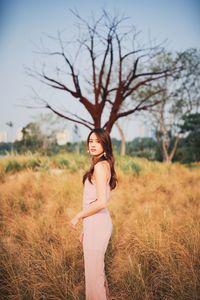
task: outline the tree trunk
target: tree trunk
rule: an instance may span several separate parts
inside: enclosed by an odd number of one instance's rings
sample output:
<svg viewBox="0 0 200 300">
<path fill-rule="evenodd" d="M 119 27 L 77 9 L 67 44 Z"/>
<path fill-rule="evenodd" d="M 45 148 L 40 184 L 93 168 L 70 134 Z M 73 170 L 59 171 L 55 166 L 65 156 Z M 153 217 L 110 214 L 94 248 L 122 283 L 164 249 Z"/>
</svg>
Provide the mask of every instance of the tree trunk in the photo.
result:
<svg viewBox="0 0 200 300">
<path fill-rule="evenodd" d="M 160 126 L 160 131 L 162 134 L 162 143 L 163 157 L 163 161 L 166 162 L 171 162 L 170 156 L 168 152 L 169 146 L 169 141 L 170 143 L 168 132 L 165 124 L 164 117 L 164 111 L 166 103 L 166 101 L 164 99 L 166 99 L 166 92 L 164 89 L 163 93 L 163 100 L 160 105 L 160 116 L 159 120 Z"/>
<path fill-rule="evenodd" d="M 175 154 L 177 147 L 180 137 L 178 136 L 177 135 L 172 149 L 170 153 L 169 152 L 166 144 L 163 140 L 162 147 L 163 145 L 163 161 L 169 163 L 171 163 Z"/>
<path fill-rule="evenodd" d="M 120 135 L 121 140 L 121 144 L 120 155 L 123 156 L 126 154 L 126 142 L 124 133 L 118 122 L 115 123 L 117 128 Z"/>
<path fill-rule="evenodd" d="M 172 161 L 173 158 L 175 154 L 178 144 L 178 143 L 180 139 L 180 137 L 178 136 L 176 136 L 175 142 L 172 150 L 170 154 L 170 160 Z"/>
<path fill-rule="evenodd" d="M 168 153 L 168 147 L 165 141 L 163 139 L 162 143 L 163 155 L 163 162 L 171 163 L 170 155 Z"/>
</svg>

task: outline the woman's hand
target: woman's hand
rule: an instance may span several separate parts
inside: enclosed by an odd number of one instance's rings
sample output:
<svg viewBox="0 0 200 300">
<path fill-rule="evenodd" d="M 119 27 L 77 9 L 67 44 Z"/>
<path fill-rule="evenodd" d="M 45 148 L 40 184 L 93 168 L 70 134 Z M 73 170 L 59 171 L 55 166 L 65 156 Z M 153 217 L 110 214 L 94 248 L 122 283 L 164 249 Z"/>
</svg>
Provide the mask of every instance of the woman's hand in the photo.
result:
<svg viewBox="0 0 200 300">
<path fill-rule="evenodd" d="M 83 237 L 84 233 L 82 231 L 79 237 L 79 240 L 82 245 L 83 242 Z"/>
<path fill-rule="evenodd" d="M 70 220 L 70 226 L 75 229 L 78 222 L 79 222 L 79 218 L 77 214 L 75 217 Z"/>
</svg>

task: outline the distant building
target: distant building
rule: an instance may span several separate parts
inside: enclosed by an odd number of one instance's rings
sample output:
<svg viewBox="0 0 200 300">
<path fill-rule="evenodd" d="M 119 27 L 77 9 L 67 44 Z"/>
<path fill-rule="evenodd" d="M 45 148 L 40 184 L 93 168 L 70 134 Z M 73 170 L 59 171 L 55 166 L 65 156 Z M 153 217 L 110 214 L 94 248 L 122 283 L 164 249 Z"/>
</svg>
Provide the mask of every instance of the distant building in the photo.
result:
<svg viewBox="0 0 200 300">
<path fill-rule="evenodd" d="M 8 141 L 7 132 L 3 131 L 5 132 L 0 132 L 0 142 L 4 142 L 7 143 Z"/>
<path fill-rule="evenodd" d="M 16 141 L 21 141 L 23 138 L 23 134 L 21 129 L 18 129 L 16 133 Z"/>
<path fill-rule="evenodd" d="M 147 127 L 149 126 L 145 124 L 141 124 L 139 128 L 139 136 L 142 138 L 147 138 L 145 137 L 149 138 L 153 136 L 152 135 L 151 128 Z"/>
<path fill-rule="evenodd" d="M 56 134 L 56 141 L 58 145 L 64 145 L 68 142 L 70 141 L 70 136 L 69 131 L 65 129 L 66 130 L 61 131 Z"/>
<path fill-rule="evenodd" d="M 139 130 L 139 137 L 144 138 L 145 134 L 145 129 L 144 125 L 140 125 Z"/>
</svg>

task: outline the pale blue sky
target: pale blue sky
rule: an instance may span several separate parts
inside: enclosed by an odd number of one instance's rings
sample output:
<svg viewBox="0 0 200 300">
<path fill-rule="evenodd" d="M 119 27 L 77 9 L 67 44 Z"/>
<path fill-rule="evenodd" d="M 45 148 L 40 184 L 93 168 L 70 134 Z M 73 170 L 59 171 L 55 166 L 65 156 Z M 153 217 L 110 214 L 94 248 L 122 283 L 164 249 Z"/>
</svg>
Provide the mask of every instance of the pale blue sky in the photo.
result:
<svg viewBox="0 0 200 300">
<path fill-rule="evenodd" d="M 17 105 L 24 104 L 24 99 L 30 103 L 30 86 L 34 85 L 40 93 L 44 91 L 42 84 L 33 82 L 24 72 L 23 66 L 32 66 L 39 59 L 33 52 L 35 48 L 34 44 L 38 44 L 44 33 L 56 36 L 57 30 L 64 30 L 71 33 L 77 29 L 74 25 L 75 17 L 70 13 L 70 8 L 77 8 L 82 16 L 86 18 L 93 12 L 96 16 L 100 14 L 102 8 L 106 8 L 111 12 L 116 11 L 124 14 L 130 18 L 130 23 L 135 25 L 138 30 L 142 30 L 142 35 L 144 39 L 148 37 L 149 33 L 159 42 L 168 39 L 167 46 L 169 50 L 184 50 L 191 47 L 195 47 L 200 48 L 200 6 L 199 1 L 191 0 L 142 0 L 138 1 L 132 0 L 125 0 L 121 1 L 113 0 L 102 1 L 98 0 L 94 1 L 50 0 L 1 0 L 0 31 L 0 79 L 1 91 L 0 128 L 0 132 L 9 129 L 5 124 L 8 121 L 13 121 L 15 125 L 15 130 L 26 125 L 30 121 L 32 120 L 31 116 L 37 113 L 33 110 L 28 110 Z M 140 134 L 138 126 L 136 121 L 122 122 L 127 135 L 127 139 L 130 140 Z M 87 132 L 81 127 L 82 136 L 84 139 Z M 112 135 L 117 137 L 117 132 L 114 128 Z M 48 97 L 52 94 L 47 94 Z"/>
</svg>

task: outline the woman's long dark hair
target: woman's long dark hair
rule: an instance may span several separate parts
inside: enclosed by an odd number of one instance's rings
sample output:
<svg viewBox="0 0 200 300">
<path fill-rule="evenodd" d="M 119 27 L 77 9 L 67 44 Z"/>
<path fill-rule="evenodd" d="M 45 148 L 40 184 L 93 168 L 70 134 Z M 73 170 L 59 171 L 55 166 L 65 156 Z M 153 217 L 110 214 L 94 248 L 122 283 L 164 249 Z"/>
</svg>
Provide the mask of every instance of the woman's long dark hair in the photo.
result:
<svg viewBox="0 0 200 300">
<path fill-rule="evenodd" d="M 93 160 L 90 169 L 84 174 L 83 179 L 83 184 L 87 178 L 92 183 L 91 179 L 94 171 L 94 167 L 97 162 L 105 160 L 108 161 L 109 165 L 110 165 L 111 175 L 110 181 L 109 183 L 111 190 L 115 188 L 116 186 L 117 180 L 116 173 L 114 167 L 115 160 L 114 159 L 112 146 L 111 139 L 109 133 L 105 130 L 101 128 L 96 128 L 92 130 L 88 136 L 87 141 L 87 147 L 89 144 L 89 140 L 92 133 L 95 133 L 99 140 L 103 148 L 104 153 L 105 151 L 105 156 L 104 154 L 96 161 Z"/>
</svg>

